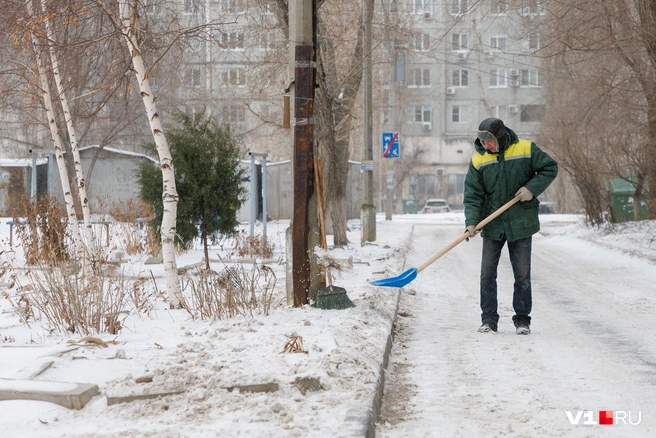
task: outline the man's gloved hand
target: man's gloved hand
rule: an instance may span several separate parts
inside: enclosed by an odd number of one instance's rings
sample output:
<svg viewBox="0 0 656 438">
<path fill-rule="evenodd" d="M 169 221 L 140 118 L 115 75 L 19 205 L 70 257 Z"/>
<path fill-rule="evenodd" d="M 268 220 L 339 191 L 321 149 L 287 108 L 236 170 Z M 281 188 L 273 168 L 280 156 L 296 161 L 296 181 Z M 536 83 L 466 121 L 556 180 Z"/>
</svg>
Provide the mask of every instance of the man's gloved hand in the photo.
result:
<svg viewBox="0 0 656 438">
<path fill-rule="evenodd" d="M 520 196 L 519 201 L 522 202 L 531 201 L 529 200 L 533 199 L 533 195 L 530 191 L 530 190 L 525 187 L 522 187 L 516 192 L 515 197 Z"/>
<path fill-rule="evenodd" d="M 466 227 L 466 233 L 468 233 L 468 237 L 466 239 L 468 242 L 470 237 L 473 237 L 481 231 L 479 230 L 475 230 L 475 225 L 471 225 Z"/>
</svg>

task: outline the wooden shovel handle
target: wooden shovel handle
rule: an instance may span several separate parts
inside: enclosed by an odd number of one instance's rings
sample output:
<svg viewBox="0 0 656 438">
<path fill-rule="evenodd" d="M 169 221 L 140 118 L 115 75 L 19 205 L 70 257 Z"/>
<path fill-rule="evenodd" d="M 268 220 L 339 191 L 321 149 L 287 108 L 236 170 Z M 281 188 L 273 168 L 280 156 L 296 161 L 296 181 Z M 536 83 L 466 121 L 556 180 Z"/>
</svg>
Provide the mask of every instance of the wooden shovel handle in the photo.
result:
<svg viewBox="0 0 656 438">
<path fill-rule="evenodd" d="M 420 272 L 438 259 L 460 243 L 468 238 L 469 234 L 466 232 L 438 253 L 434 255 L 416 269 L 418 274 Z M 513 205 L 518 202 L 520 197 L 516 196 L 479 223 L 476 225 L 475 230 L 479 230 L 507 210 Z"/>
<path fill-rule="evenodd" d="M 318 214 L 320 234 L 320 244 L 323 249 L 327 249 L 327 242 L 325 224 L 325 213 L 323 192 L 322 179 L 322 167 L 315 154 L 314 158 L 315 180 L 318 209 Z M 332 277 L 328 266 L 322 266 L 322 270 L 325 270 L 327 285 L 332 287 Z"/>
</svg>

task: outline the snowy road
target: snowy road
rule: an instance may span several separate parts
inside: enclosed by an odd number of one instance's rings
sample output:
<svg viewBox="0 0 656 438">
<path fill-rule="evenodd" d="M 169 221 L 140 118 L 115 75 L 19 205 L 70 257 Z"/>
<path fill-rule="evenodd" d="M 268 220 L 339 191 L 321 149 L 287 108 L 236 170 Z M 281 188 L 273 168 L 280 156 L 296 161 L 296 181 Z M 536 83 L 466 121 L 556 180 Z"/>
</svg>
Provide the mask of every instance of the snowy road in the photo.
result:
<svg viewBox="0 0 656 438">
<path fill-rule="evenodd" d="M 478 290 L 481 237 L 462 243 L 425 270 L 402 291 L 395 342 L 387 373 L 386 394 L 376 435 L 382 437 L 599 437 L 656 437 L 656 335 L 654 314 L 656 310 L 655 265 L 648 260 L 637 258 L 616 249 L 610 249 L 558 231 L 563 224 L 543 221 L 543 233 L 533 238 L 533 319 L 530 336 L 516 336 L 512 322 L 512 272 L 505 247 L 499 269 L 499 333 L 477 334 L 480 318 Z M 407 257 L 407 267 L 417 266 L 458 237 L 463 230 L 462 224 L 432 225 L 425 222 L 414 225 L 412 250 Z M 599 411 L 614 411 L 616 425 L 583 424 L 599 421 Z M 575 422 L 579 411 L 592 411 L 580 414 L 577 425 L 571 424 L 567 410 Z"/>
</svg>

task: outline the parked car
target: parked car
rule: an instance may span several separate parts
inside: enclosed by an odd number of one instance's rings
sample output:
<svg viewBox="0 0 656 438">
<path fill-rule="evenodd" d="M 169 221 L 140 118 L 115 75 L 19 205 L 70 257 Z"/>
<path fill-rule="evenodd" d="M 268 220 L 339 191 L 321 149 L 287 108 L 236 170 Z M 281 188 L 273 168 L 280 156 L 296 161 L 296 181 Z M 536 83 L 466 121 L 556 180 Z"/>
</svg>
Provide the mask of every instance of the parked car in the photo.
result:
<svg viewBox="0 0 656 438">
<path fill-rule="evenodd" d="M 554 212 L 555 202 L 541 202 L 539 205 L 539 209 L 538 213 L 541 214 L 553 214 Z"/>
<path fill-rule="evenodd" d="M 445 213 L 451 211 L 450 207 L 445 199 L 428 199 L 425 204 L 422 210 L 423 213 Z"/>
</svg>

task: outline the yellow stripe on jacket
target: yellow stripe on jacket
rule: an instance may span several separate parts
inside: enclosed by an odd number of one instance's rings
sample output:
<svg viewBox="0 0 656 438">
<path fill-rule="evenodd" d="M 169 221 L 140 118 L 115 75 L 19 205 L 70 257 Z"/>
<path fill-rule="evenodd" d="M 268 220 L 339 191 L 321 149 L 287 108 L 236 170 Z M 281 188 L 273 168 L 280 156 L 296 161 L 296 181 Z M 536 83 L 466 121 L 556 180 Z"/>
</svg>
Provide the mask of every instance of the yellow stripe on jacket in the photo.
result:
<svg viewBox="0 0 656 438">
<path fill-rule="evenodd" d="M 531 158 L 531 141 L 520 138 L 518 142 L 511 145 L 504 152 L 504 157 L 505 161 L 526 158 Z M 476 152 L 472 158 L 472 163 L 475 168 L 478 169 L 489 164 L 493 164 L 498 162 L 497 158 L 497 154 L 492 154 L 487 151 L 483 154 Z"/>
</svg>

